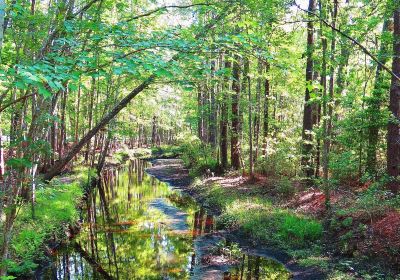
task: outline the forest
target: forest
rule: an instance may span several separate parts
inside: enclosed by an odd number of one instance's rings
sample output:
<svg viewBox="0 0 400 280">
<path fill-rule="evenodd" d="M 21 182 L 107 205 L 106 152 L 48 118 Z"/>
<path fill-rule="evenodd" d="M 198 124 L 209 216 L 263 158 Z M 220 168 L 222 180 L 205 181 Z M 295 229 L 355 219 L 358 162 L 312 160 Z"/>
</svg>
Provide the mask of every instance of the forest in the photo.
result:
<svg viewBox="0 0 400 280">
<path fill-rule="evenodd" d="M 0 0 L 0 279 L 390 279 L 400 279 L 400 0 Z"/>
</svg>

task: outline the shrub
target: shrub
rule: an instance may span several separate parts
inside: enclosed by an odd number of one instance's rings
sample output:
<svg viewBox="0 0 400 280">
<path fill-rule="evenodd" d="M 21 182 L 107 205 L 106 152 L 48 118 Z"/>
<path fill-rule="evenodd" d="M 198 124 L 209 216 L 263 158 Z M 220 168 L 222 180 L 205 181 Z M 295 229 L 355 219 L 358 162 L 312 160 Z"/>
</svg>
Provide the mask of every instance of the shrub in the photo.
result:
<svg viewBox="0 0 400 280">
<path fill-rule="evenodd" d="M 341 181 L 348 179 L 356 178 L 358 175 L 358 170 L 359 166 L 358 157 L 356 157 L 352 151 L 347 151 L 340 153 L 331 153 L 330 168 L 331 172 L 333 175 L 333 179 Z"/>
<path fill-rule="evenodd" d="M 295 139 L 288 142 L 288 140 L 286 136 L 282 134 L 278 134 L 277 139 L 272 139 L 268 149 L 267 156 L 262 158 L 257 159 L 255 166 L 257 170 L 256 171 L 264 174 L 281 176 L 290 177 L 296 176 L 298 172 L 300 164 L 300 157 L 298 153 L 298 147 L 299 143 Z"/>
<path fill-rule="evenodd" d="M 284 177 L 280 179 L 276 187 L 276 190 L 278 194 L 284 197 L 289 197 L 293 196 L 295 192 L 295 188 L 292 184 L 291 180 L 289 178 L 285 177 Z"/>
<path fill-rule="evenodd" d="M 194 177 L 200 175 L 204 173 L 208 170 L 215 172 L 218 167 L 218 162 L 215 155 L 214 156 L 215 151 L 210 145 L 202 143 L 198 137 L 194 136 L 190 136 L 183 139 L 180 138 L 182 153 L 182 159 L 187 167 L 190 168 L 190 175 Z"/>
</svg>

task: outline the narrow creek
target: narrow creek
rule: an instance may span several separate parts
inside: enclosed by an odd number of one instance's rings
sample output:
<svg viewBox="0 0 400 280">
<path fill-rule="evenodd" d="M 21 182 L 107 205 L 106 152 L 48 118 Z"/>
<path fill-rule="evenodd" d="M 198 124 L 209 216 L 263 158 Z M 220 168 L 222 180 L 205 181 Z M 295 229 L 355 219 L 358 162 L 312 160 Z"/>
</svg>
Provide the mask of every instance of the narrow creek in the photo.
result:
<svg viewBox="0 0 400 280">
<path fill-rule="evenodd" d="M 189 196 L 147 174 L 145 170 L 151 164 L 142 160 L 132 160 L 127 166 L 107 170 L 103 173 L 101 184 L 90 193 L 81 213 L 82 230 L 69 245 L 59 249 L 54 255 L 51 264 L 37 272 L 34 279 L 205 279 L 290 279 L 290 274 L 283 265 L 271 259 L 241 253 L 239 246 L 231 243 L 230 250 L 224 249 L 222 245 L 215 247 L 222 252 L 230 251 L 218 257 L 205 255 L 204 248 L 217 245 L 219 238 L 213 216 L 209 214 Z M 229 256 L 235 252 L 235 259 Z"/>
</svg>

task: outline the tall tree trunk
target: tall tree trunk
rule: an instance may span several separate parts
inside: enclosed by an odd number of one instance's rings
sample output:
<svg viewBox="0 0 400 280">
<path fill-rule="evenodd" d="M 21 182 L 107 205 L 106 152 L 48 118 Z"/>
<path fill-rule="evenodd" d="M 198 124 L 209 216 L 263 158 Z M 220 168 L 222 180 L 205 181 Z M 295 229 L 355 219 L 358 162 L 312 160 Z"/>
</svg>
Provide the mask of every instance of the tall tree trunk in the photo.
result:
<svg viewBox="0 0 400 280">
<path fill-rule="evenodd" d="M 0 181 L 2 181 L 5 172 L 4 155 L 3 140 L 3 136 L 1 126 L 0 128 Z M 0 117 L 0 124 L 1 122 L 1 115 Z"/>
<path fill-rule="evenodd" d="M 62 98 L 61 109 L 60 128 L 58 148 L 58 151 L 59 159 L 61 159 L 63 155 L 66 139 L 66 112 L 67 94 L 67 90 L 64 90 L 63 93 Z"/>
<path fill-rule="evenodd" d="M 197 109 L 198 127 L 198 135 L 199 139 L 203 141 L 204 137 L 204 121 L 203 114 L 204 116 L 203 109 L 204 111 L 203 102 L 203 90 L 200 82 L 198 85 L 198 94 L 197 98 L 198 104 L 197 103 L 198 111 Z"/>
<path fill-rule="evenodd" d="M 261 104 L 262 79 L 263 69 L 263 63 L 261 58 L 258 58 L 257 75 L 258 75 L 257 79 L 256 94 L 256 100 L 254 118 L 254 140 L 255 152 L 254 159 L 256 162 L 259 154 L 259 136 L 260 132 Z"/>
<path fill-rule="evenodd" d="M 392 177 L 392 179 L 388 186 L 391 191 L 395 193 L 398 193 L 400 189 L 400 183 L 398 177 L 400 174 L 400 128 L 398 121 L 400 118 L 400 81 L 397 79 L 400 75 L 400 7 L 399 1 L 395 1 L 396 5 L 393 17 L 394 18 L 393 45 L 393 56 L 392 71 L 397 77 L 392 76 L 392 81 L 390 93 L 389 109 L 392 115 L 388 125 L 387 148 L 387 169 L 388 175 Z"/>
<path fill-rule="evenodd" d="M 76 109 L 75 127 L 74 142 L 75 144 L 78 143 L 79 130 L 79 126 L 80 108 L 80 104 L 81 88 L 81 84 L 79 84 L 78 93 L 77 92 Z"/>
<path fill-rule="evenodd" d="M 329 143 L 328 136 L 329 138 L 328 129 L 328 107 L 327 84 L 327 49 L 328 47 L 326 35 L 324 31 L 324 27 L 322 22 L 320 22 L 321 33 L 322 55 L 322 61 L 321 82 L 320 82 L 322 89 L 322 114 L 323 118 L 322 125 L 323 132 L 322 133 L 323 142 L 322 157 L 323 184 L 323 188 L 325 195 L 325 204 L 329 206 L 330 196 L 329 192 L 328 173 L 328 169 L 329 161 L 328 157 L 329 151 Z M 325 8 L 319 0 L 320 18 L 326 18 Z"/>
<path fill-rule="evenodd" d="M 374 87 L 372 92 L 372 96 L 369 101 L 369 106 L 368 110 L 369 115 L 368 128 L 368 141 L 367 152 L 366 171 L 371 174 L 376 174 L 377 156 L 377 148 L 379 137 L 379 131 L 381 127 L 379 123 L 382 116 L 381 111 L 381 106 L 384 98 L 387 92 L 386 82 L 386 78 L 384 74 L 382 66 L 378 63 L 375 75 L 375 80 Z M 383 64 L 387 64 L 389 56 L 389 42 L 385 39 L 385 35 L 389 30 L 390 20 L 386 19 L 383 26 L 382 33 L 382 40 L 379 52 L 378 59 Z"/>
<path fill-rule="evenodd" d="M 240 121 L 239 110 L 240 90 L 241 92 L 240 85 L 240 67 L 239 63 L 240 59 L 239 55 L 235 55 L 234 59 L 233 68 L 233 75 L 232 88 L 233 92 L 232 97 L 232 123 L 231 146 L 231 159 L 232 167 L 236 170 L 240 170 L 240 163 L 241 145 L 239 140 L 240 132 Z"/>
<path fill-rule="evenodd" d="M 313 176 L 312 160 L 312 137 L 311 133 L 313 128 L 313 107 L 310 103 L 310 95 L 312 90 L 313 76 L 313 71 L 314 35 L 314 30 L 313 17 L 309 15 L 310 20 L 307 24 L 307 51 L 306 74 L 306 84 L 305 99 L 303 121 L 303 126 L 302 135 L 303 141 L 302 162 L 302 166 L 305 176 L 309 179 Z M 309 5 L 308 10 L 310 13 L 314 13 L 315 7 L 315 0 L 309 0 Z"/>
<path fill-rule="evenodd" d="M 246 88 L 245 85 L 243 89 L 245 93 L 245 88 L 248 90 L 248 112 L 249 132 L 249 173 L 251 179 L 253 178 L 254 174 L 254 166 L 253 153 L 252 124 L 252 105 L 251 84 L 251 79 L 249 73 L 250 63 L 248 58 L 246 57 L 244 60 L 244 68 L 243 81 L 244 79 L 243 86 L 247 83 Z"/>
<path fill-rule="evenodd" d="M 155 116 L 153 116 L 152 129 L 152 135 L 151 142 L 152 146 L 155 146 L 157 143 L 157 117 Z"/>
<path fill-rule="evenodd" d="M 217 114 L 216 106 L 215 93 L 214 76 L 215 78 L 215 62 L 213 59 L 211 62 L 211 66 L 210 97 L 210 113 L 209 118 L 210 116 L 209 123 L 209 142 L 213 148 L 214 147 L 216 146 L 216 138 L 217 132 L 216 128 Z"/>
<path fill-rule="evenodd" d="M 3 43 L 4 37 L 4 30 L 6 29 L 5 22 L 5 13 L 6 5 L 5 0 L 0 0 L 0 62 L 2 61 L 1 59 L 1 55 Z"/>
<path fill-rule="evenodd" d="M 223 95 L 221 103 L 221 117 L 220 128 L 221 126 L 220 133 L 220 144 L 221 164 L 223 169 L 226 169 L 228 165 L 228 103 L 228 93 L 230 88 L 229 85 L 229 81 L 231 80 L 227 76 L 224 80 L 224 86 L 222 94 Z M 225 58 L 225 69 L 230 69 L 231 67 L 231 63 L 230 59 L 226 53 Z"/>
<path fill-rule="evenodd" d="M 323 166 L 323 170 L 325 198 L 325 205 L 327 210 L 331 209 L 330 208 L 330 194 L 329 171 L 329 157 L 331 142 L 332 131 L 333 121 L 333 111 L 334 89 L 334 81 L 335 69 L 334 65 L 336 46 L 336 34 L 334 30 L 332 30 L 331 49 L 330 59 L 331 63 L 329 72 L 330 76 L 329 85 L 329 97 L 326 102 L 324 97 L 324 109 L 325 111 L 324 116 L 326 116 L 324 119 L 324 128 L 326 125 L 326 132 L 324 136 Z M 336 28 L 336 22 L 338 11 L 338 0 L 334 0 L 334 5 L 332 15 L 332 23 L 333 29 Z M 322 44 L 326 45 L 326 42 Z M 326 46 L 324 46 L 324 47 L 326 51 Z M 325 63 L 325 69 L 326 67 L 326 61 Z M 325 93 L 327 91 L 324 89 Z M 328 102 L 328 104 L 325 103 Z"/>
<path fill-rule="evenodd" d="M 267 152 L 268 137 L 269 127 L 269 104 L 270 86 L 270 82 L 269 77 L 266 77 L 264 83 L 264 108 L 263 129 L 263 150 L 262 152 L 263 156 L 266 156 Z M 268 74 L 270 69 L 270 65 L 268 61 L 266 61 L 265 64 L 265 68 L 266 74 Z"/>
<path fill-rule="evenodd" d="M 93 116 L 94 96 L 96 88 L 96 81 L 94 77 L 92 77 L 91 84 L 90 97 L 90 101 L 88 105 L 88 111 L 87 109 L 88 115 L 88 130 L 89 132 L 92 128 Z M 85 158 L 85 162 L 88 162 L 90 150 L 91 148 L 91 139 L 87 142 L 86 147 Z"/>
</svg>

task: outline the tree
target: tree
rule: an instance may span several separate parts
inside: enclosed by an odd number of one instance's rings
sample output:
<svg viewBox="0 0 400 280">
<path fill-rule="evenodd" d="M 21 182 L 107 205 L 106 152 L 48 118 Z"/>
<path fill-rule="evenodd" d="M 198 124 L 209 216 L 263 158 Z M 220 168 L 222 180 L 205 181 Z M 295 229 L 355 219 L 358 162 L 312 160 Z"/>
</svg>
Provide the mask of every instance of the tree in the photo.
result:
<svg viewBox="0 0 400 280">
<path fill-rule="evenodd" d="M 232 97 L 232 121 L 231 150 L 231 159 L 232 167 L 237 170 L 240 169 L 240 150 L 241 150 L 239 138 L 240 134 L 240 124 L 239 107 L 240 91 L 241 93 L 240 84 L 240 64 L 239 66 L 240 58 L 238 55 L 235 55 L 234 58 L 232 76 L 233 74 L 232 88 L 233 92 Z"/>
<path fill-rule="evenodd" d="M 304 108 L 302 137 L 303 141 L 302 164 L 305 176 L 308 178 L 311 178 L 313 174 L 312 161 L 312 134 L 313 124 L 312 117 L 313 115 L 312 104 L 310 104 L 310 98 L 311 92 L 313 88 L 313 71 L 314 35 L 314 29 L 313 18 L 310 14 L 314 13 L 315 7 L 315 0 L 309 0 L 309 5 L 308 10 L 310 15 L 309 20 L 307 24 L 307 47 L 306 54 L 307 58 L 306 69 L 306 82 L 305 101 Z"/>
<path fill-rule="evenodd" d="M 398 1 L 394 1 L 395 3 L 393 18 L 393 53 L 392 72 L 396 75 L 392 77 L 390 93 L 389 108 L 392 115 L 388 125 L 387 148 L 387 170 L 388 174 L 391 178 L 391 182 L 389 184 L 389 189 L 395 193 L 398 193 L 400 189 L 400 184 L 397 177 L 400 176 L 400 126 L 398 122 L 400 118 L 400 82 L 398 78 L 400 75 L 400 5 Z"/>
</svg>

